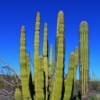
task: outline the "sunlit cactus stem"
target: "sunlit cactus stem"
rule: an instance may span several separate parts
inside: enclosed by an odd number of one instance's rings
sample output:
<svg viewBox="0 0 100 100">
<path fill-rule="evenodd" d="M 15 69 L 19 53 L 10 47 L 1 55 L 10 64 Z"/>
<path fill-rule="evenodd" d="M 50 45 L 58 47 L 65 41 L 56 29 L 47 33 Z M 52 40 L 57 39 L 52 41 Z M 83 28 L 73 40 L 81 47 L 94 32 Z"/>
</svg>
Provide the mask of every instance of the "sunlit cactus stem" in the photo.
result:
<svg viewBox="0 0 100 100">
<path fill-rule="evenodd" d="M 62 89 L 63 85 L 64 77 L 64 15 L 62 11 L 60 11 L 58 15 L 57 30 L 57 41 L 56 48 L 57 46 L 56 59 L 56 67 L 54 76 L 53 85 L 52 94 L 51 92 L 50 100 L 61 100 L 62 96 L 63 87 Z"/>
<path fill-rule="evenodd" d="M 65 82 L 65 89 L 64 100 L 70 100 L 71 98 L 72 90 L 73 86 L 72 88 L 74 79 L 74 74 L 75 60 L 75 56 L 73 52 L 72 52 L 70 56 L 69 66 L 68 71 L 68 72 Z"/>
<path fill-rule="evenodd" d="M 75 61 L 74 74 L 74 83 L 76 83 L 76 74 L 78 66 L 79 58 L 79 49 L 77 47 L 75 50 Z"/>
<path fill-rule="evenodd" d="M 38 71 L 39 79 L 38 77 L 39 81 L 39 90 L 38 97 L 39 95 L 39 100 L 44 100 L 45 96 L 44 91 L 44 79 L 43 66 L 43 57 L 40 56 L 39 59 L 39 67 L 40 65 L 39 69 L 39 73 Z"/>
<path fill-rule="evenodd" d="M 44 100 L 43 89 L 43 83 L 42 79 L 43 75 L 42 65 L 40 65 L 40 58 L 39 53 L 40 43 L 40 39 L 39 41 L 40 37 L 40 14 L 38 11 L 36 17 L 35 32 L 34 47 L 34 77 L 33 81 L 34 79 L 35 90 L 35 94 L 34 99 L 37 100 Z"/>
<path fill-rule="evenodd" d="M 18 88 L 16 88 L 15 90 L 15 94 L 14 97 L 15 95 L 15 100 L 23 100 L 20 89 Z"/>
<path fill-rule="evenodd" d="M 27 77 L 28 81 L 28 85 L 29 83 L 30 71 L 31 71 L 30 68 L 30 59 L 29 55 L 26 55 L 27 68 L 27 73 L 28 77 L 27 75 L 28 79 Z"/>
<path fill-rule="evenodd" d="M 45 99 L 47 100 L 48 98 L 48 49 L 47 51 L 48 47 L 48 41 L 47 37 L 49 36 L 47 36 L 48 30 L 47 23 L 45 23 L 44 26 L 44 33 L 43 46 L 43 67 L 45 68 L 43 68 L 45 76 L 45 87 L 46 91 L 45 89 L 46 92 L 45 95 L 46 93 L 45 97 L 46 95 Z"/>
<path fill-rule="evenodd" d="M 29 86 L 30 73 L 30 59 L 29 55 L 26 55 L 26 60 L 27 66 L 26 64 L 27 68 L 27 79 L 26 80 L 27 84 L 26 82 L 27 86 L 26 89 L 28 97 L 28 100 L 31 100 L 31 98 Z"/>
<path fill-rule="evenodd" d="M 52 78 L 54 70 L 54 66 L 53 59 L 53 49 L 51 45 L 50 50 L 50 54 L 49 67 L 49 77 Z"/>
<path fill-rule="evenodd" d="M 88 25 L 86 21 L 82 21 L 80 25 L 80 51 L 79 49 L 80 53 L 80 77 L 81 91 L 81 95 L 83 96 L 87 96 L 88 92 L 88 88 L 89 78 L 89 58 L 88 43 Z"/>
<path fill-rule="evenodd" d="M 38 76 L 39 62 L 39 42 L 40 28 L 40 13 L 38 12 L 36 16 L 36 21 L 35 28 L 35 32 L 34 45 L 34 77 L 33 81 L 34 79 L 35 91 L 35 95 L 34 99 L 37 100 L 39 100 L 38 94 L 39 90 L 38 85 L 39 87 L 39 83 L 37 82 L 39 82 L 38 77 L 40 76 Z"/>
<path fill-rule="evenodd" d="M 51 45 L 50 50 L 50 54 L 49 67 L 49 84 L 48 82 L 49 86 L 48 89 L 49 87 L 49 98 L 50 96 L 50 95 L 52 91 L 51 92 L 52 88 L 51 90 L 53 83 L 53 75 L 54 69 L 53 56 L 53 50 L 51 49 L 53 49 Z"/>
<path fill-rule="evenodd" d="M 22 89 L 23 99 L 26 100 L 29 98 L 30 98 L 29 91 L 29 86 L 28 82 L 29 82 L 28 78 L 27 69 L 27 61 L 26 57 L 27 59 L 26 54 L 26 35 L 25 37 L 26 34 L 24 26 L 22 26 L 21 30 L 20 43 L 20 60 L 21 74 L 21 81 Z M 28 80 L 28 81 L 27 82 L 27 80 Z"/>
</svg>

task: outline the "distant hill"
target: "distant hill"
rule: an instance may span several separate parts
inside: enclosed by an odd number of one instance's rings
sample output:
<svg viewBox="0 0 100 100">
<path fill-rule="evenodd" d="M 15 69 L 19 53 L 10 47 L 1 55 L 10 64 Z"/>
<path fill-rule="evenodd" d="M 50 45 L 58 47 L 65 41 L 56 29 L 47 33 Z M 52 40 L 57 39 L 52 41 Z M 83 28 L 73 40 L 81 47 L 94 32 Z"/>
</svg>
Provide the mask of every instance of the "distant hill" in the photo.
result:
<svg viewBox="0 0 100 100">
<path fill-rule="evenodd" d="M 6 80 L 9 82 L 14 81 L 15 80 L 14 76 L 8 75 L 4 75 L 0 74 L 0 79 L 4 78 Z M 5 84 L 1 79 L 0 84 L 0 89 L 5 88 L 9 85 Z"/>
<path fill-rule="evenodd" d="M 92 80 L 90 81 L 89 82 L 89 92 L 94 92 L 95 91 L 99 93 L 100 93 L 100 81 L 98 80 Z M 80 85 L 79 80 L 77 80 L 76 83 L 76 89 L 78 89 Z"/>
</svg>

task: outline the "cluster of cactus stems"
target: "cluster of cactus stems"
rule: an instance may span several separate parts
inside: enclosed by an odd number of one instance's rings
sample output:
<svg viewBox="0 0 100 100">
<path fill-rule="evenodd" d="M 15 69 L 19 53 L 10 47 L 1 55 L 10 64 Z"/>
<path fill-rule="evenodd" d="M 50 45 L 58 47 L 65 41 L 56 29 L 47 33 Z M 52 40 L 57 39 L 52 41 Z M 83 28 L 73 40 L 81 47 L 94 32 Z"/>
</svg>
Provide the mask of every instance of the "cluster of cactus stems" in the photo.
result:
<svg viewBox="0 0 100 100">
<path fill-rule="evenodd" d="M 34 93 L 31 98 L 30 93 L 29 85 L 30 71 L 31 73 L 30 66 L 30 61 L 29 57 L 26 53 L 26 46 L 25 29 L 23 25 L 21 30 L 20 49 L 20 61 L 21 71 L 21 75 L 22 95 L 21 94 L 20 89 L 17 88 L 15 92 L 15 94 L 16 100 L 29 100 L 33 100 L 32 97 L 36 100 L 70 100 L 72 96 L 73 86 L 75 86 L 76 78 L 76 73 L 79 61 L 79 52 L 80 54 L 80 63 L 81 69 L 80 67 L 81 73 L 81 90 L 83 94 L 84 94 L 86 90 L 84 89 L 88 88 L 88 74 L 85 70 L 87 70 L 88 66 L 88 57 L 86 56 L 88 49 L 87 31 L 87 25 L 84 21 L 81 25 L 80 30 L 80 51 L 79 48 L 76 48 L 74 52 L 71 52 L 69 62 L 68 72 L 66 78 L 64 78 L 65 60 L 65 48 L 64 27 L 64 15 L 63 11 L 58 12 L 57 25 L 56 44 L 56 61 L 54 65 L 53 56 L 53 46 L 50 47 L 50 54 L 48 58 L 48 27 L 47 23 L 44 23 L 44 29 L 43 48 L 43 56 L 40 56 L 39 52 L 40 44 L 40 13 L 38 12 L 37 11 L 35 28 L 34 47 L 34 66 L 33 83 L 31 84 L 34 84 Z M 47 59 L 50 58 L 49 60 Z M 84 82 L 82 81 L 85 80 Z"/>
</svg>

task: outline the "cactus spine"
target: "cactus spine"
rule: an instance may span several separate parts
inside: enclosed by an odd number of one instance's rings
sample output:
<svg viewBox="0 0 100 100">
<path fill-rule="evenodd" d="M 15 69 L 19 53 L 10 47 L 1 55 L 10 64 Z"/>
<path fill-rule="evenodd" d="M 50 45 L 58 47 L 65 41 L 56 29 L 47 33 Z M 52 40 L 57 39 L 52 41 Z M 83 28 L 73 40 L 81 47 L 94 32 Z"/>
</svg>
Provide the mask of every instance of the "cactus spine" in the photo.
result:
<svg viewBox="0 0 100 100">
<path fill-rule="evenodd" d="M 46 91 L 45 89 L 46 92 L 45 95 L 46 93 L 45 97 L 46 95 L 45 99 L 47 100 L 48 96 L 48 49 L 47 51 L 48 45 L 47 34 L 48 28 L 47 27 L 47 23 L 45 23 L 44 26 L 44 35 L 43 48 L 43 65 L 44 69 L 42 70 L 44 70 L 45 80 L 45 87 Z"/>
<path fill-rule="evenodd" d="M 64 100 L 70 100 L 71 98 L 72 89 L 74 76 L 74 72 L 75 62 L 75 56 L 73 52 L 72 52 L 70 56 L 69 66 L 68 70 L 67 79 L 65 81 L 65 89 Z"/>
<path fill-rule="evenodd" d="M 81 86 L 81 92 L 82 96 L 86 96 L 88 92 L 88 82 L 89 78 L 88 80 L 89 76 L 88 63 L 89 56 L 88 58 L 88 25 L 86 21 L 82 21 L 84 22 L 81 22 L 80 27 L 80 80 L 81 84 L 80 82 Z"/>
<path fill-rule="evenodd" d="M 55 77 L 54 75 L 53 87 L 51 95 L 51 98 L 49 99 L 54 100 L 61 100 L 62 96 L 62 91 L 64 76 L 64 15 L 62 11 L 60 11 L 58 15 L 58 20 L 59 18 L 57 25 L 58 30 L 56 31 L 58 32 L 57 35 L 57 53 L 56 64 Z"/>
</svg>

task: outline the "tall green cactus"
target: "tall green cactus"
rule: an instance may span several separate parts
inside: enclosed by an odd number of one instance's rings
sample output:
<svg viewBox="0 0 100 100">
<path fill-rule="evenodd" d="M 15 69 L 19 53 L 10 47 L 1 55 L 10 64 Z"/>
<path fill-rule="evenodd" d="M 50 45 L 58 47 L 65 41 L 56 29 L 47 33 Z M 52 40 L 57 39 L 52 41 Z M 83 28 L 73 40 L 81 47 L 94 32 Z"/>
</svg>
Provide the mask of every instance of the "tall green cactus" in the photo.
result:
<svg viewBox="0 0 100 100">
<path fill-rule="evenodd" d="M 27 75 L 28 79 L 27 77 L 28 81 L 28 85 L 29 83 L 30 71 L 30 59 L 29 55 L 26 55 L 26 59 L 27 67 Z"/>
<path fill-rule="evenodd" d="M 22 89 L 23 99 L 26 100 L 30 98 L 29 91 L 29 87 L 27 79 L 28 80 L 27 68 L 27 64 L 26 53 L 26 43 L 25 30 L 24 26 L 22 26 L 21 30 L 20 43 L 20 59 L 21 73 L 21 79 Z"/>
<path fill-rule="evenodd" d="M 49 86 L 48 89 L 49 87 L 49 98 L 50 96 L 50 95 L 52 91 L 51 92 L 52 88 L 51 90 L 53 83 L 53 76 L 54 68 L 53 57 L 52 59 L 53 55 L 52 46 L 50 48 L 50 54 L 49 67 L 49 84 L 48 82 Z"/>
<path fill-rule="evenodd" d="M 72 85 L 73 87 L 74 74 L 75 60 L 75 56 L 73 52 L 72 52 L 70 56 L 69 66 L 68 71 L 68 72 L 65 82 L 65 89 L 64 100 L 70 100 L 71 99 L 72 87 L 73 89 Z"/>
<path fill-rule="evenodd" d="M 43 87 L 41 87 L 40 83 L 40 79 L 38 79 L 42 76 L 39 76 L 40 72 L 40 62 L 39 53 L 39 49 L 40 45 L 39 47 L 40 40 L 39 42 L 40 34 L 40 14 L 41 13 L 37 12 L 36 19 L 35 32 L 34 46 L 34 79 L 35 91 L 35 95 L 34 99 L 37 100 L 43 100 L 44 99 L 43 94 Z"/>
<path fill-rule="evenodd" d="M 77 47 L 75 50 L 75 61 L 74 74 L 74 84 L 76 81 L 76 73 L 78 65 L 79 59 L 79 49 Z"/>
<path fill-rule="evenodd" d="M 15 95 L 15 100 L 23 100 L 20 89 L 18 88 L 16 88 L 15 90 L 15 94 L 14 97 Z"/>
<path fill-rule="evenodd" d="M 44 79 L 43 66 L 43 57 L 40 56 L 39 59 L 39 67 L 40 65 L 38 72 L 38 74 L 39 78 L 38 76 L 39 84 L 39 91 L 38 96 L 39 96 L 38 100 L 44 100 L 45 96 L 44 91 Z"/>
<path fill-rule="evenodd" d="M 44 69 L 42 70 L 44 70 L 45 78 L 45 90 L 46 88 L 45 92 L 46 90 L 46 96 L 45 94 L 46 98 L 45 96 L 46 100 L 47 100 L 48 96 L 48 49 L 47 51 L 48 47 L 47 32 L 48 32 L 47 24 L 46 22 L 44 25 L 44 35 L 43 48 L 43 65 Z"/>
<path fill-rule="evenodd" d="M 82 96 L 86 96 L 88 93 L 88 85 L 89 81 L 88 83 L 89 77 L 89 70 L 88 66 L 89 68 L 88 62 L 89 64 L 89 56 L 88 51 L 89 53 L 88 48 L 88 25 L 86 21 L 82 21 L 80 25 L 80 78 L 81 90 L 81 94 Z"/>
<path fill-rule="evenodd" d="M 57 53 L 56 57 L 57 55 L 56 62 L 56 68 L 54 77 L 53 86 L 52 92 L 50 98 L 50 100 L 61 100 L 62 96 L 62 92 L 63 88 L 62 90 L 63 85 L 64 75 L 64 15 L 62 11 L 60 11 L 58 15 L 58 20 L 59 18 L 57 25 L 57 30 L 58 28 L 57 33 L 57 52 L 55 53 Z"/>
<path fill-rule="evenodd" d="M 49 68 L 49 77 L 52 78 L 54 69 L 53 57 L 52 59 L 53 56 L 53 53 L 52 46 L 50 48 L 50 55 Z"/>
<path fill-rule="evenodd" d="M 28 100 L 31 100 L 31 98 L 29 86 L 30 73 L 30 60 L 29 55 L 26 55 L 26 61 L 27 65 L 26 63 L 27 69 L 27 77 L 26 82 L 27 86 L 26 89 L 28 97 Z"/>
</svg>

